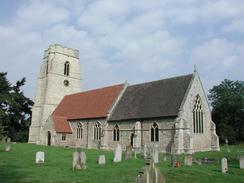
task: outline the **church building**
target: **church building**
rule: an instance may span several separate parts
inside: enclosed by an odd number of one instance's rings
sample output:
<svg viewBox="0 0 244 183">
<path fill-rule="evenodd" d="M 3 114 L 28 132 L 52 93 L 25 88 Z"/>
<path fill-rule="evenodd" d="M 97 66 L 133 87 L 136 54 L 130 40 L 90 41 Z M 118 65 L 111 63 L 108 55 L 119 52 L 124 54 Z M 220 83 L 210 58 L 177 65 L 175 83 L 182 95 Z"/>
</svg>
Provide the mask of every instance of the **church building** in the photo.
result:
<svg viewBox="0 0 244 183">
<path fill-rule="evenodd" d="M 112 150 L 120 143 L 123 149 L 129 145 L 136 149 L 142 149 L 144 145 L 150 146 L 156 144 L 161 152 L 169 152 L 173 143 L 177 154 L 201 151 L 219 150 L 219 140 L 216 134 L 215 125 L 211 118 L 211 111 L 199 76 L 197 71 L 187 75 L 178 76 L 140 84 L 130 85 L 127 83 L 123 83 L 92 90 L 82 92 L 81 87 L 79 55 L 79 51 L 56 44 L 50 46 L 45 52 L 39 77 L 38 77 L 36 94 L 34 104 L 32 111 L 32 120 L 29 133 L 29 143 L 58 146 L 69 146 L 85 148 L 98 148 Z"/>
</svg>

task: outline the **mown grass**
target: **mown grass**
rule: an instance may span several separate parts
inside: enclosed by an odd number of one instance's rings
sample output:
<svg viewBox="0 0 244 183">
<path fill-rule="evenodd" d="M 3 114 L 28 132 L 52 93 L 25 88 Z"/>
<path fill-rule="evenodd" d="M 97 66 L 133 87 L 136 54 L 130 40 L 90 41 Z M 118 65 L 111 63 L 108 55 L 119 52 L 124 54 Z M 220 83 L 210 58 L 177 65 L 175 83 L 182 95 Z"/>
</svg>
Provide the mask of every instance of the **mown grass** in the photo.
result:
<svg viewBox="0 0 244 183">
<path fill-rule="evenodd" d="M 4 144 L 0 144 L 0 183 L 8 182 L 12 182 L 16 183 L 20 182 L 27 183 L 33 182 L 54 183 L 62 182 L 83 183 L 126 183 L 133 182 L 137 173 L 144 165 L 144 159 L 132 159 L 118 163 L 113 163 L 113 152 L 109 151 L 88 150 L 84 149 L 87 157 L 87 169 L 85 170 L 73 172 L 71 168 L 73 148 L 51 147 L 28 144 L 12 144 L 12 148 L 10 152 L 4 152 Z M 225 147 L 222 147 L 221 152 L 203 152 L 194 154 L 194 158 L 202 158 L 207 157 L 210 159 L 215 159 L 216 162 L 211 164 L 196 165 L 196 164 L 190 167 L 181 166 L 180 168 L 174 168 L 170 166 L 170 156 L 167 156 L 167 162 L 163 161 L 163 155 L 160 156 L 161 160 L 158 166 L 164 175 L 168 183 L 184 183 L 189 182 L 193 183 L 206 182 L 212 183 L 217 182 L 224 182 L 222 183 L 232 182 L 237 183 L 244 182 L 244 170 L 239 169 L 239 161 L 235 158 L 240 154 L 244 154 L 244 145 L 230 146 L 231 153 L 227 153 Z M 229 173 L 225 174 L 221 173 L 220 165 L 217 161 L 221 159 L 223 157 L 227 157 L 229 164 Z M 45 151 L 45 164 L 35 164 L 35 153 L 38 151 Z M 105 154 L 106 158 L 106 165 L 98 165 L 96 161 L 100 154 Z M 183 165 L 183 155 L 177 157 Z"/>
</svg>

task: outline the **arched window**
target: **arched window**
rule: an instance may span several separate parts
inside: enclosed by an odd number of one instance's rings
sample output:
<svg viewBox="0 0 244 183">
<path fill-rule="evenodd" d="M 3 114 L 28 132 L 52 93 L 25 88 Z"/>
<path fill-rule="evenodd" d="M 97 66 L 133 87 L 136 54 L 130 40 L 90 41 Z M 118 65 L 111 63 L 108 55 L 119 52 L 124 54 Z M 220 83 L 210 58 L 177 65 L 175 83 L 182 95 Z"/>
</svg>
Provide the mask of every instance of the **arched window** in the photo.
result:
<svg viewBox="0 0 244 183">
<path fill-rule="evenodd" d="M 82 139 L 83 129 L 83 125 L 80 123 L 78 123 L 77 132 L 77 139 Z"/>
<path fill-rule="evenodd" d="M 113 131 L 113 140 L 115 141 L 119 141 L 119 128 L 117 124 L 116 124 Z"/>
<path fill-rule="evenodd" d="M 94 140 L 100 140 L 101 138 L 101 131 L 102 133 L 101 128 L 101 124 L 98 122 L 97 121 L 94 127 Z"/>
<path fill-rule="evenodd" d="M 151 141 L 154 142 L 158 142 L 159 140 L 159 129 L 157 123 L 154 123 L 151 128 Z"/>
<path fill-rule="evenodd" d="M 198 95 L 197 95 L 194 102 L 193 115 L 193 129 L 194 133 L 203 133 L 203 110 L 200 96 Z"/>
<path fill-rule="evenodd" d="M 69 74 L 70 64 L 67 60 L 64 65 L 64 75 L 69 76 Z"/>
</svg>

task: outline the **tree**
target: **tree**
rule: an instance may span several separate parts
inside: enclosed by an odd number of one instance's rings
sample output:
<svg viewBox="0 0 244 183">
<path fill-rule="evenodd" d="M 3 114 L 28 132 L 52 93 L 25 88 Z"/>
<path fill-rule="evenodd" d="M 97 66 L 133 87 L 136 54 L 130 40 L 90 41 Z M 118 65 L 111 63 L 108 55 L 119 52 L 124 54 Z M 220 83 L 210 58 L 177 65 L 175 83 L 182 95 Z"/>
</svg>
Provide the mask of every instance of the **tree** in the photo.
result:
<svg viewBox="0 0 244 183">
<path fill-rule="evenodd" d="M 209 99 L 213 108 L 212 113 L 212 118 L 216 125 L 217 132 L 220 138 L 220 141 L 223 142 L 227 138 L 231 144 L 237 141 L 244 141 L 244 81 L 234 81 L 225 79 L 221 84 L 215 86 L 210 90 L 210 94 L 208 96 Z"/>
<path fill-rule="evenodd" d="M 25 84 L 25 78 L 21 79 L 21 80 L 16 82 L 16 84 L 12 86 L 6 77 L 8 73 L 0 73 L 0 130 L 0 136 L 6 135 L 10 137 L 15 141 L 26 141 L 28 138 L 28 128 L 30 123 L 31 117 L 31 108 L 33 104 L 33 102 L 28 98 L 24 96 L 23 91 L 21 91 L 21 87 Z M 5 134 L 2 133 L 7 133 Z"/>
</svg>

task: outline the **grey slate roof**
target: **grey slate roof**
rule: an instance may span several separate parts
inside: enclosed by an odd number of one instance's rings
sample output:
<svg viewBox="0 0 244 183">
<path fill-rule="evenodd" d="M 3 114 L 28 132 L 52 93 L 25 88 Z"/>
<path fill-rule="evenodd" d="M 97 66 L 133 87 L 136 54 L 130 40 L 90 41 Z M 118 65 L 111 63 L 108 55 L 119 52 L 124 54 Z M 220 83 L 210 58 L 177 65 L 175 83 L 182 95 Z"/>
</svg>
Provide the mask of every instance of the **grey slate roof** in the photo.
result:
<svg viewBox="0 0 244 183">
<path fill-rule="evenodd" d="M 125 91 L 111 115 L 108 121 L 113 121 L 133 119 L 141 119 L 163 117 L 174 117 L 178 115 L 179 109 L 188 87 L 193 76 L 193 74 L 189 74 L 191 75 L 187 75 L 171 78 L 140 84 L 128 86 Z"/>
</svg>

